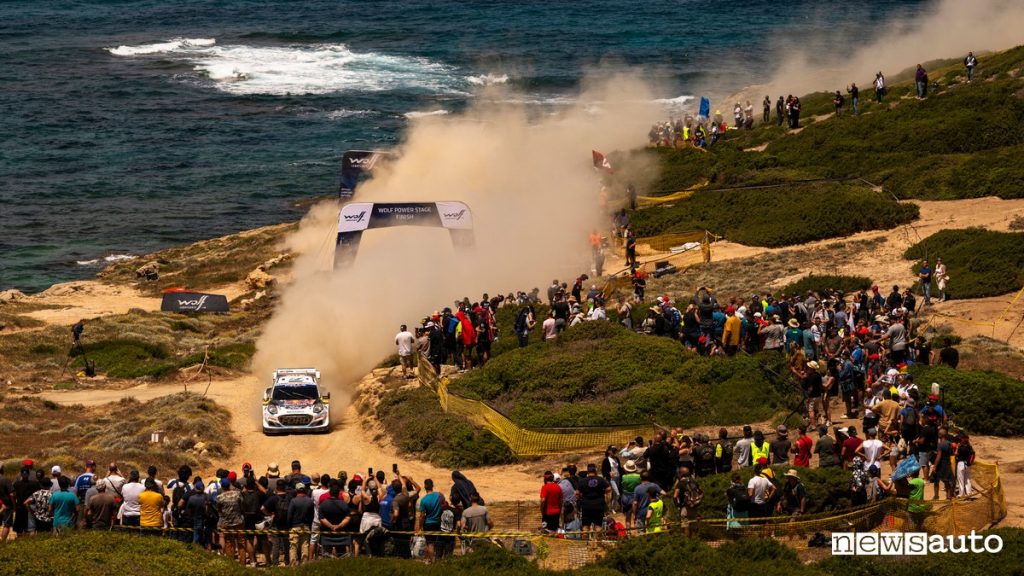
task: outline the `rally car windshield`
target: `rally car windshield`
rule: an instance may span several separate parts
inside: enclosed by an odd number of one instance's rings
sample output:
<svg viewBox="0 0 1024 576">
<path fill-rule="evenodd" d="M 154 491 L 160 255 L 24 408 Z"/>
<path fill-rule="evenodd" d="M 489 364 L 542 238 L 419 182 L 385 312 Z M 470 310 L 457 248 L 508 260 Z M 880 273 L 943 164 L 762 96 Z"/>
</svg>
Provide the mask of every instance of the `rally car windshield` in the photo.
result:
<svg viewBox="0 0 1024 576">
<path fill-rule="evenodd" d="M 296 385 L 294 386 L 280 386 L 274 387 L 272 395 L 273 400 L 317 400 L 320 398 L 317 385 Z"/>
</svg>

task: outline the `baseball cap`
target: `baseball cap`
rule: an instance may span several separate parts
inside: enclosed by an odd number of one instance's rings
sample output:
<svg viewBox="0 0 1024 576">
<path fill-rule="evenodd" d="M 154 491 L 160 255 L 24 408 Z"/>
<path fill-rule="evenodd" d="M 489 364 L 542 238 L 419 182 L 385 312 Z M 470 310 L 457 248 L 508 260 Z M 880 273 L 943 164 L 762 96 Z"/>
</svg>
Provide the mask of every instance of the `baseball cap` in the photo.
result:
<svg viewBox="0 0 1024 576">
<path fill-rule="evenodd" d="M 223 478 L 220 482 L 222 488 L 227 488 L 231 486 L 231 481 L 227 478 Z"/>
<path fill-rule="evenodd" d="M 301 469 L 301 462 L 298 460 L 293 460 L 291 464 L 292 469 Z"/>
<path fill-rule="evenodd" d="M 60 466 L 58 465 L 54 465 L 51 469 L 51 474 L 61 474 L 62 470 Z"/>
<path fill-rule="evenodd" d="M 355 474 L 352 479 L 354 481 L 358 483 L 361 483 L 363 479 L 361 475 L 359 474 Z"/>
<path fill-rule="evenodd" d="M 247 462 L 244 462 L 242 468 L 243 470 L 247 471 L 252 469 L 252 467 L 251 463 Z"/>
<path fill-rule="evenodd" d="M 22 465 L 25 467 L 29 467 L 30 468 L 34 466 L 34 461 L 31 459 L 26 459 L 22 461 Z"/>
<path fill-rule="evenodd" d="M 267 476 L 271 478 L 276 478 L 280 476 L 279 465 L 275 462 L 273 462 L 268 465 L 267 470 Z"/>
<path fill-rule="evenodd" d="M 91 460 L 86 460 L 85 465 L 87 467 L 95 467 L 96 463 L 95 461 L 90 459 Z"/>
<path fill-rule="evenodd" d="M 231 482 L 233 482 L 237 480 L 237 476 L 236 472 L 232 471 L 230 472 L 229 472 L 226 479 Z"/>
<path fill-rule="evenodd" d="M 762 465 L 766 465 L 768 464 L 768 460 L 767 458 L 762 456 L 757 459 L 756 463 Z"/>
</svg>

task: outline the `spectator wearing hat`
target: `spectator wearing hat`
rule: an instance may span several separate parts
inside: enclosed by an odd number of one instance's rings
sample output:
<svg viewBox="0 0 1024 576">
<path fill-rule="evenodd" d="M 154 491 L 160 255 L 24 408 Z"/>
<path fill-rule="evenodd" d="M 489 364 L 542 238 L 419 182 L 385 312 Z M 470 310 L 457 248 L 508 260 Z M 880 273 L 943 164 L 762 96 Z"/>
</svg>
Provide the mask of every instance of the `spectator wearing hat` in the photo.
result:
<svg viewBox="0 0 1024 576">
<path fill-rule="evenodd" d="M 839 462 L 835 454 L 835 444 L 834 440 L 828 433 L 828 426 L 821 425 L 817 428 L 819 437 L 815 443 L 813 451 L 818 457 L 818 467 L 822 468 L 838 466 Z"/>
<path fill-rule="evenodd" d="M 784 425 L 777 426 L 777 436 L 769 443 L 770 447 L 770 453 L 771 465 L 780 465 L 789 463 L 789 454 L 793 443 L 788 439 L 788 428 Z"/>
<path fill-rule="evenodd" d="M 107 530 L 111 528 L 115 514 L 116 504 L 112 491 L 108 489 L 109 482 L 104 479 L 100 479 L 96 485 L 96 494 L 89 498 L 88 502 L 85 506 L 85 513 L 87 517 L 87 524 L 90 528 L 100 530 Z"/>
<path fill-rule="evenodd" d="M 781 514 L 783 513 L 790 516 L 796 516 L 806 514 L 807 495 L 806 490 L 801 481 L 796 469 L 789 469 L 785 475 L 785 482 L 782 487 L 782 498 L 778 501 L 776 512 Z"/>
<path fill-rule="evenodd" d="M 810 360 L 807 364 L 803 372 L 801 383 L 801 387 L 806 395 L 807 401 L 807 412 L 811 423 L 817 423 L 823 416 L 823 404 L 822 400 L 824 392 L 823 387 L 823 379 L 819 370 L 820 366 L 816 360 Z"/>
<path fill-rule="evenodd" d="M 301 563 L 304 556 L 304 550 L 308 553 L 308 539 L 303 536 L 312 524 L 314 515 L 314 505 L 308 494 L 308 485 L 297 480 L 293 485 L 294 496 L 289 503 L 287 515 L 289 530 L 289 545 L 291 549 L 291 565 L 295 566 Z"/>
<path fill-rule="evenodd" d="M 34 462 L 30 459 L 24 459 L 17 480 L 8 486 L 4 477 L 0 474 L 0 498 L 4 503 L 4 511 L 0 513 L 0 542 L 4 542 L 9 534 L 6 530 L 7 526 L 2 519 L 6 518 L 13 526 L 14 531 L 19 537 L 34 530 L 30 529 L 32 522 L 32 517 L 27 504 L 31 499 L 32 494 L 39 490 L 39 483 L 35 478 L 33 471 Z M 13 492 L 13 502 L 7 501 Z"/>
<path fill-rule="evenodd" d="M 626 524 L 626 528 L 632 528 L 633 524 L 633 518 L 632 511 L 636 487 L 641 483 L 641 476 L 635 461 L 628 459 L 623 462 L 623 474 L 621 480 L 621 491 L 620 504 L 625 516 Z"/>
</svg>

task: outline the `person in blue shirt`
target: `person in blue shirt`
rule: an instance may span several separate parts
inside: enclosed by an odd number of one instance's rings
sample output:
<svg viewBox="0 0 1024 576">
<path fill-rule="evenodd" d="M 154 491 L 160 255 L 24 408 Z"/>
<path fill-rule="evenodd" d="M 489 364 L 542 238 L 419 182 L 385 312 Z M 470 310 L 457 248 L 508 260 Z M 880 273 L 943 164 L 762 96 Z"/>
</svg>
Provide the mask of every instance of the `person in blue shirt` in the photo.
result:
<svg viewBox="0 0 1024 576">
<path fill-rule="evenodd" d="M 72 492 L 68 490 L 70 483 L 69 479 L 62 476 L 58 481 L 60 490 L 52 493 L 49 500 L 49 505 L 50 511 L 53 517 L 53 527 L 55 531 L 60 532 L 67 530 L 74 527 L 77 510 L 80 502 L 77 496 Z"/>
<path fill-rule="evenodd" d="M 418 506 L 418 532 L 439 532 L 441 528 L 441 518 L 443 510 L 443 504 L 442 497 L 439 493 L 434 491 L 434 484 L 432 479 L 425 479 L 423 486 L 426 494 L 420 498 Z M 429 563 L 435 559 L 435 551 L 436 537 L 427 537 L 426 558 Z"/>
<path fill-rule="evenodd" d="M 930 289 L 932 277 L 932 271 L 927 260 L 924 260 L 919 270 L 918 276 L 920 281 L 920 283 L 924 296 L 924 305 L 930 305 Z"/>
</svg>

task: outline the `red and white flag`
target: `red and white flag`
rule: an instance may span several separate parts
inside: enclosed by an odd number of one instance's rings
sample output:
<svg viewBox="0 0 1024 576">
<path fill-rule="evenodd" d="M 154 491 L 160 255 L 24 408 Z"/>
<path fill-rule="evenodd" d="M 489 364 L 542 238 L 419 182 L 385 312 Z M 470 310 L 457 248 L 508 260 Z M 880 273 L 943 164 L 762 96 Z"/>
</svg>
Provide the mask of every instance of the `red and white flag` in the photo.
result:
<svg viewBox="0 0 1024 576">
<path fill-rule="evenodd" d="M 593 164 L 595 168 L 601 169 L 605 171 L 609 174 L 614 174 L 614 170 L 611 165 L 607 158 L 601 153 L 593 149 L 592 151 Z"/>
</svg>

